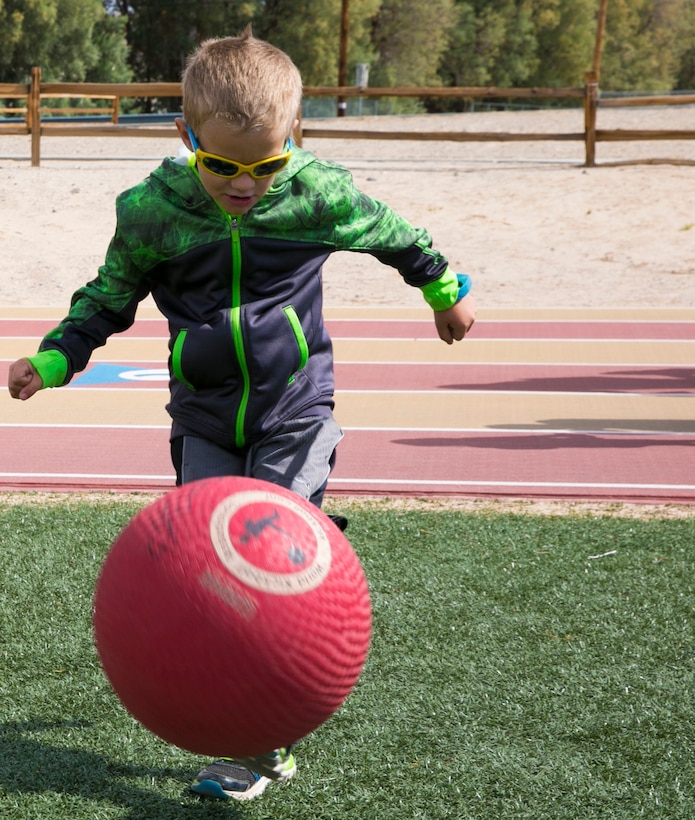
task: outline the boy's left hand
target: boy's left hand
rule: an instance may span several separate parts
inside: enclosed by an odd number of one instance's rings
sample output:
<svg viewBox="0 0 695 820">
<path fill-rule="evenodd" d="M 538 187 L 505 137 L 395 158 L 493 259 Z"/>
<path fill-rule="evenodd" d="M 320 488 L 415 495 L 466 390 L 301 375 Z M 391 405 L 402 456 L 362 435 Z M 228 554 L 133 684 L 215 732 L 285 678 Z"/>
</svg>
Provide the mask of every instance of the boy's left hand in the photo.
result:
<svg viewBox="0 0 695 820">
<path fill-rule="evenodd" d="M 462 340 L 475 322 L 475 301 L 473 296 L 469 293 L 453 306 L 445 310 L 434 312 L 435 323 L 440 339 L 450 345 L 455 341 Z"/>
</svg>

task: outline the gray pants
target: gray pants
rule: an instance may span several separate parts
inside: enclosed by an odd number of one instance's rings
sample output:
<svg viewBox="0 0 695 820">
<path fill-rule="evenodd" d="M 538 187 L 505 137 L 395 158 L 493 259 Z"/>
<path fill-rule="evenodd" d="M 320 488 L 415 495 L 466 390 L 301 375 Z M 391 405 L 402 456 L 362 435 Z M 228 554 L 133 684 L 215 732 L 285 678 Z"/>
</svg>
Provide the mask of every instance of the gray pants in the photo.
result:
<svg viewBox="0 0 695 820">
<path fill-rule="evenodd" d="M 172 460 L 176 469 L 178 485 L 209 477 L 244 476 L 264 480 L 289 489 L 320 507 L 328 478 L 335 460 L 335 448 L 344 435 L 341 428 L 332 417 L 315 416 L 290 420 L 281 425 L 265 438 L 242 451 L 226 449 L 205 439 L 193 436 L 185 436 L 172 440 Z"/>
</svg>

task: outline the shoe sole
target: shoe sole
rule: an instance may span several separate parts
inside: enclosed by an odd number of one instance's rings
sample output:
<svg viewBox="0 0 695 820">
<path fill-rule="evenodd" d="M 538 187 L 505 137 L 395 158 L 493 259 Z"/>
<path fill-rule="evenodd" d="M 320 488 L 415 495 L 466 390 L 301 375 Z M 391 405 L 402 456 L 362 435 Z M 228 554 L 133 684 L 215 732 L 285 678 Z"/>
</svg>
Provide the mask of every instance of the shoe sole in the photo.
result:
<svg viewBox="0 0 695 820">
<path fill-rule="evenodd" d="M 252 787 L 243 792 L 235 792 L 225 791 L 218 782 L 211 780 L 204 780 L 191 785 L 191 790 L 197 794 L 203 796 L 217 799 L 246 801 L 251 800 L 262 794 L 267 786 L 271 781 L 264 777 L 260 777 Z"/>
</svg>

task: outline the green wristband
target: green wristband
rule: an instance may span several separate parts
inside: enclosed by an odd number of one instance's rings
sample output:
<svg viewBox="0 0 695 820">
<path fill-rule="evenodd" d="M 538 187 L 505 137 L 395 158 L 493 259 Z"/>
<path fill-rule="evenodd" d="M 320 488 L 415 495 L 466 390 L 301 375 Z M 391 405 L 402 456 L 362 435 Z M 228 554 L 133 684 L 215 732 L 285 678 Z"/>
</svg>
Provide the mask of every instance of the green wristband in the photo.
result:
<svg viewBox="0 0 695 820">
<path fill-rule="evenodd" d="M 445 310 L 453 306 L 457 302 L 459 293 L 459 282 L 456 274 L 448 267 L 440 278 L 434 282 L 428 284 L 421 287 L 422 294 L 426 302 L 433 310 L 438 311 Z"/>
<path fill-rule="evenodd" d="M 67 375 L 68 365 L 66 357 L 59 350 L 47 350 L 38 353 L 28 359 L 41 378 L 43 383 L 42 388 L 58 387 L 64 384 Z"/>
</svg>

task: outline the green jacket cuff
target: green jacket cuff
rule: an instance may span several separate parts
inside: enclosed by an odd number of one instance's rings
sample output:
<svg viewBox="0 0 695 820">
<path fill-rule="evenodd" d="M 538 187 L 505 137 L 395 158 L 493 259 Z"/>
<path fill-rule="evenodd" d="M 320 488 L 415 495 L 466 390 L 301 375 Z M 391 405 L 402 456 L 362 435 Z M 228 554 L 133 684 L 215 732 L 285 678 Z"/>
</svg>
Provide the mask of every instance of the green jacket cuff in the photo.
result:
<svg viewBox="0 0 695 820">
<path fill-rule="evenodd" d="M 59 350 L 46 350 L 38 353 L 28 359 L 38 373 L 42 380 L 43 384 L 42 388 L 58 387 L 64 384 L 67 375 L 68 367 L 67 359 Z"/>
<path fill-rule="evenodd" d="M 466 275 L 458 275 L 448 267 L 441 277 L 437 280 L 421 287 L 424 299 L 434 311 L 446 310 L 452 307 L 467 294 L 471 286 L 471 279 Z"/>
</svg>

